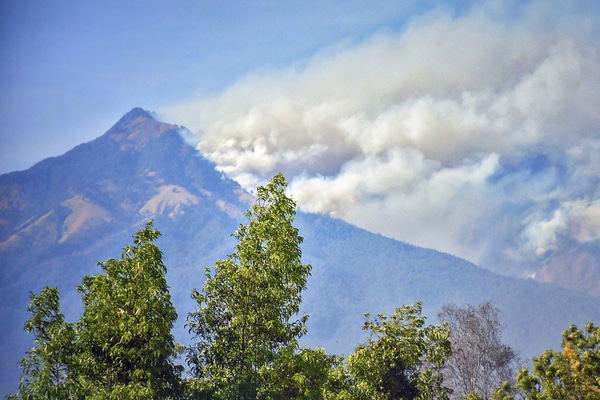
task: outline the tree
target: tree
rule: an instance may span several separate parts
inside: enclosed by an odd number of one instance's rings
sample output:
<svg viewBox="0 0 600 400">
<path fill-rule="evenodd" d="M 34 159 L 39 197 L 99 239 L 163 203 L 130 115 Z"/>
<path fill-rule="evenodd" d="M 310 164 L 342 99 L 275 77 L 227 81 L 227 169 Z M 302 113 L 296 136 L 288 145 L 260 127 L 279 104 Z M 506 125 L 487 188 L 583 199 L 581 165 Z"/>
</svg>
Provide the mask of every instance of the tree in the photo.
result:
<svg viewBox="0 0 600 400">
<path fill-rule="evenodd" d="M 133 398 L 137 399 L 176 398 L 180 396 L 180 376 L 182 368 L 173 362 L 178 352 L 171 330 L 178 316 L 170 297 L 165 277 L 166 271 L 161 252 L 154 242 L 161 235 L 158 230 L 153 229 L 152 222 L 148 222 L 144 228 L 134 235 L 134 244 L 126 246 L 120 260 L 110 259 L 99 264 L 105 273 L 85 277 L 79 289 L 82 295 L 84 311 L 77 325 L 79 346 L 77 365 L 81 394 L 87 398 Z"/>
<path fill-rule="evenodd" d="M 266 398 L 274 400 L 286 400 L 290 399 L 315 400 L 324 399 L 329 391 L 330 376 L 334 367 L 340 362 L 339 357 L 327 355 L 324 349 L 301 348 L 298 352 L 287 346 L 278 356 L 271 368 L 263 370 L 263 378 L 266 383 L 264 392 L 258 394 L 258 398 Z"/>
<path fill-rule="evenodd" d="M 452 347 L 452 354 L 447 361 L 443 370 L 445 382 L 454 390 L 451 397 L 457 399 L 476 394 L 485 400 L 489 399 L 496 388 L 506 381 L 514 381 L 518 359 L 516 352 L 510 347 L 502 343 L 501 339 L 502 327 L 499 320 L 499 310 L 489 302 L 477 306 L 469 305 L 463 308 L 452 305 L 445 305 L 438 315 L 439 320 L 447 323 L 450 330 L 450 340 Z"/>
<path fill-rule="evenodd" d="M 573 325 L 563 333 L 562 352 L 555 352 L 549 349 L 539 357 L 533 357 L 533 372 L 523 368 L 518 374 L 516 388 L 522 392 L 526 398 L 538 400 L 563 399 L 594 400 L 600 399 L 600 327 L 588 322 L 585 326 L 583 331 Z"/>
<path fill-rule="evenodd" d="M 25 324 L 25 332 L 35 334 L 35 347 L 31 349 L 19 364 L 23 372 L 17 393 L 8 398 L 29 398 L 33 399 L 44 398 L 52 399 L 69 398 L 69 393 L 72 389 L 70 376 L 72 365 L 74 330 L 72 325 L 67 323 L 59 307 L 59 291 L 55 288 L 45 287 L 39 295 L 30 294 L 31 301 L 27 310 L 33 315 Z"/>
<path fill-rule="evenodd" d="M 296 203 L 285 195 L 286 182 L 282 174 L 277 174 L 266 186 L 257 188 L 257 202 L 245 214 L 249 221 L 246 225 L 240 225 L 233 235 L 238 241 L 234 253 L 214 265 L 214 270 L 207 269 L 202 292 L 193 291 L 192 296 L 197 302 L 199 308 L 188 316 L 189 331 L 196 336 L 197 342 L 188 352 L 188 360 L 195 378 L 192 382 L 197 394 L 202 393 L 221 399 L 254 399 L 266 390 L 261 374 L 272 366 L 284 349 L 296 348 L 298 338 L 305 333 L 306 316 L 291 320 L 299 311 L 301 292 L 305 289 L 311 266 L 301 263 L 301 248 L 302 238 L 293 224 Z"/>
<path fill-rule="evenodd" d="M 354 398 L 390 400 L 395 399 L 444 399 L 448 397 L 448 391 L 443 385 L 442 367 L 450 352 L 449 331 L 445 327 L 437 325 L 425 326 L 425 317 L 421 315 L 421 302 L 416 304 L 399 308 L 389 317 L 381 314 L 372 320 L 368 314 L 364 329 L 371 333 L 366 344 L 360 346 L 348 357 L 347 366 L 350 376 L 354 382 Z"/>
</svg>

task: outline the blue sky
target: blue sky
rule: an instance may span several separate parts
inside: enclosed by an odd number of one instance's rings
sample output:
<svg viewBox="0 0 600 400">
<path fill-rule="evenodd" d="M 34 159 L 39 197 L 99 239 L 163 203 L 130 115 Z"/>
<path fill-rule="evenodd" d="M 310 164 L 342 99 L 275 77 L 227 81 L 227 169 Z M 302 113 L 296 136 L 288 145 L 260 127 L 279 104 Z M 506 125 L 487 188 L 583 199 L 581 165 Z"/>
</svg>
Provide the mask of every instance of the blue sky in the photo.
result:
<svg viewBox="0 0 600 400">
<path fill-rule="evenodd" d="M 435 7 L 443 6 L 443 2 L 411 1 L 348 2 L 328 1 L 260 1 L 252 2 L 230 1 L 107 1 L 103 2 L 43 1 L 2 2 L 0 6 L 0 110 L 1 142 L 0 173 L 24 169 L 46 157 L 61 154 L 77 144 L 90 140 L 104 132 L 125 112 L 136 106 L 159 112 L 170 104 L 220 91 L 249 72 L 275 69 L 306 62 L 315 54 L 331 47 L 344 46 L 360 41 L 378 31 L 402 29 L 407 19 Z"/>
<path fill-rule="evenodd" d="M 255 1 L 155 1 L 117 2 L 30 1 L 4 2 L 0 7 L 0 173 L 25 169 L 44 158 L 59 155 L 78 144 L 100 136 L 127 111 L 138 106 L 157 113 L 161 119 L 188 127 L 195 135 L 198 148 L 223 171 L 250 190 L 280 170 L 289 178 L 290 190 L 302 210 L 330 214 L 370 230 L 411 243 L 452 253 L 497 271 L 522 276 L 536 273 L 552 255 L 583 244 L 600 242 L 600 2 L 583 0 L 479 1 Z"/>
</svg>

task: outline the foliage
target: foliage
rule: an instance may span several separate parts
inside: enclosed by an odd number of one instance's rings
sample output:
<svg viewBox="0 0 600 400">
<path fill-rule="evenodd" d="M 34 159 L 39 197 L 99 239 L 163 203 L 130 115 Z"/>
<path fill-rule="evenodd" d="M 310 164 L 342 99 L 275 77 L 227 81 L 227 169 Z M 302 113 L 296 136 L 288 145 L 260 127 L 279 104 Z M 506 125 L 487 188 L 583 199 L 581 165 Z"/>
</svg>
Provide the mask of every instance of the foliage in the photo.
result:
<svg viewBox="0 0 600 400">
<path fill-rule="evenodd" d="M 348 357 L 347 366 L 350 376 L 355 382 L 356 398 L 385 399 L 430 399 L 439 398 L 444 399 L 448 397 L 448 390 L 443 385 L 443 377 L 441 372 L 444 362 L 450 354 L 449 330 L 439 325 L 425 326 L 425 317 L 421 315 L 421 302 L 416 304 L 399 308 L 389 317 L 381 314 L 376 318 L 367 320 L 363 328 L 371 333 L 366 344 L 360 346 Z"/>
<path fill-rule="evenodd" d="M 133 399 L 180 398 L 181 367 L 175 365 L 174 360 L 177 355 L 177 346 L 171 333 L 177 314 L 171 302 L 165 278 L 166 271 L 160 250 L 153 242 L 161 234 L 149 223 L 134 236 L 134 245 L 127 245 L 120 260 L 110 259 L 100 264 L 105 273 L 84 278 L 79 290 L 82 294 L 84 310 L 77 324 L 68 324 L 59 310 L 59 295 L 57 289 L 47 287 L 37 296 L 33 295 L 29 310 L 33 315 L 25 327 L 26 331 L 35 333 L 37 346 L 28 353 L 21 363 L 23 373 L 19 390 L 12 398 L 61 398 Z"/>
<path fill-rule="evenodd" d="M 470 395 L 473 398 L 489 399 L 495 389 L 506 381 L 514 381 L 518 360 L 517 355 L 513 349 L 502 343 L 501 338 L 502 329 L 499 319 L 499 310 L 489 302 L 477 306 L 469 305 L 462 308 L 452 305 L 445 305 L 438 315 L 439 319 L 447 323 L 450 330 L 450 339 L 452 346 L 452 354 L 447 361 L 443 369 L 445 384 L 453 389 L 452 398 L 464 398 Z"/>
<path fill-rule="evenodd" d="M 177 314 L 170 297 L 165 277 L 166 271 L 161 252 L 154 242 L 161 234 L 149 223 L 134 236 L 134 245 L 126 245 L 120 260 L 111 259 L 99 264 L 105 273 L 92 276 L 86 276 L 79 288 L 83 299 L 84 312 L 78 323 L 79 339 L 81 347 L 78 357 L 80 373 L 84 390 L 97 398 L 170 398 L 178 396 L 181 367 L 175 365 L 174 360 L 177 355 L 177 348 L 171 330 L 177 318 Z"/>
<path fill-rule="evenodd" d="M 556 352 L 548 350 L 539 357 L 533 357 L 533 372 L 523 368 L 519 373 L 517 379 L 517 388 L 523 392 L 526 398 L 536 400 L 563 399 L 594 400 L 600 399 L 600 327 L 588 322 L 585 326 L 583 331 L 573 325 L 563 333 L 562 352 Z"/>
<path fill-rule="evenodd" d="M 70 371 L 72 364 L 72 345 L 74 337 L 73 326 L 67 323 L 64 317 L 59 310 L 59 291 L 55 288 L 45 287 L 39 295 L 30 294 L 31 301 L 27 310 L 33 315 L 25 324 L 25 332 L 34 334 L 36 347 L 31 349 L 19 364 L 23 372 L 17 394 L 8 398 L 68 398 L 70 379 Z"/>
<path fill-rule="evenodd" d="M 198 304 L 198 310 L 188 315 L 188 325 L 191 333 L 196 334 L 197 342 L 188 353 L 188 362 L 197 381 L 194 385 L 216 398 L 254 399 L 265 390 L 261 373 L 276 363 L 280 354 L 290 354 L 297 346 L 297 340 L 305 331 L 306 315 L 295 321 L 290 320 L 299 312 L 301 292 L 305 289 L 311 266 L 302 264 L 300 246 L 302 240 L 293 224 L 296 203 L 285 195 L 286 182 L 282 174 L 277 174 L 266 186 L 257 188 L 257 203 L 245 213 L 249 221 L 246 225 L 242 225 L 232 234 L 238 241 L 233 254 L 215 264 L 214 271 L 207 269 L 202 292 L 194 291 L 192 295 Z"/>
<path fill-rule="evenodd" d="M 273 365 L 261 370 L 261 376 L 266 383 L 257 397 L 276 400 L 297 399 L 314 400 L 325 399 L 332 369 L 340 360 L 334 356 L 327 355 L 324 349 L 317 349 L 303 348 L 298 352 L 292 352 L 287 348 L 279 354 Z"/>
</svg>

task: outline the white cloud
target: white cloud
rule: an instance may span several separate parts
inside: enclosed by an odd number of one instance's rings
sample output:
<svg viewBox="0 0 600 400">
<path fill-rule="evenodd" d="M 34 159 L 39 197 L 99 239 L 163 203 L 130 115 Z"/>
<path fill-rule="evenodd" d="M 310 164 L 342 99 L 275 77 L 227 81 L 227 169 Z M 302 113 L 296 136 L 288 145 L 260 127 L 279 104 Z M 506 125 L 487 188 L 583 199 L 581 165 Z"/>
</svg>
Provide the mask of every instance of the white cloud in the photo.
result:
<svg viewBox="0 0 600 400">
<path fill-rule="evenodd" d="M 218 164 L 219 168 L 250 189 L 281 170 L 291 182 L 290 189 L 302 209 L 333 214 L 358 225 L 412 243 L 444 250 L 497 269 L 518 262 L 529 263 L 568 240 L 600 240 L 597 184 L 600 180 L 600 110 L 598 28 L 593 16 L 576 11 L 576 3 L 560 3 L 560 13 L 545 2 L 533 2 L 513 10 L 492 2 L 458 18 L 438 10 L 412 20 L 402 32 L 379 34 L 356 46 L 323 52 L 305 67 L 247 76 L 219 96 L 173 109 L 172 116 L 199 131 L 199 149 Z"/>
</svg>

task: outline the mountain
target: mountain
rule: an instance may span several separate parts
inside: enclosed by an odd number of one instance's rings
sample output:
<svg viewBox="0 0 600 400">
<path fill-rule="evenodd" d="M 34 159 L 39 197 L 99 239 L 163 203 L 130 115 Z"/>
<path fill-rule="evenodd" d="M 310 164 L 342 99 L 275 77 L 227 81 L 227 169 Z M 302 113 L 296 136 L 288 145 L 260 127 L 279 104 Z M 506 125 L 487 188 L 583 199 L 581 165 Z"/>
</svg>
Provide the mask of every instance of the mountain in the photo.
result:
<svg viewBox="0 0 600 400">
<path fill-rule="evenodd" d="M 128 113 L 104 135 L 90 142 L 78 146 L 60 157 L 46 159 L 26 171 L 0 175 L 0 253 L 2 301 L 0 308 L 2 319 L 10 322 L 1 326 L 3 360 L 0 390 L 19 381 L 15 364 L 31 344 L 31 338 L 21 329 L 28 316 L 26 310 L 30 292 L 38 292 L 47 285 L 61 288 L 61 307 L 67 316 L 74 321 L 80 312 L 80 297 L 75 289 L 85 274 L 99 273 L 96 262 L 111 258 L 118 258 L 124 245 L 130 243 L 132 234 L 149 219 L 156 219 L 156 225 L 166 234 L 160 242 L 171 265 L 179 265 L 170 272 L 171 281 L 189 281 L 200 287 L 204 268 L 229 252 L 232 246 L 229 236 L 240 222 L 241 211 L 248 206 L 240 200 L 248 196 L 233 182 L 222 177 L 210 163 L 182 140 L 178 126 L 156 122 L 148 112 L 136 108 Z M 190 287 L 179 293 L 175 284 L 173 296 L 177 300 L 189 298 Z"/>
<path fill-rule="evenodd" d="M 600 241 L 587 242 L 589 243 L 577 243 L 572 246 L 560 249 L 553 254 L 548 258 L 540 271 L 535 275 L 535 279 L 541 282 L 554 283 L 566 288 L 589 294 L 596 297 L 600 296 Z"/>
<path fill-rule="evenodd" d="M 0 327 L 3 357 L 0 381 L 0 394 L 15 390 L 20 372 L 16 365 L 33 340 L 23 331 L 29 292 L 39 292 L 44 285 L 57 286 L 61 292 L 61 308 L 70 321 L 75 321 L 81 310 L 79 293 L 75 289 L 84 275 L 101 272 L 96 262 L 119 257 L 122 248 L 149 218 L 164 235 L 158 242 L 169 270 L 167 278 L 181 319 L 174 333 L 181 342 L 190 341 L 184 326 L 186 314 L 195 307 L 189 296 L 192 288 L 201 288 L 205 269 L 232 251 L 234 242 L 230 235 L 244 219 L 242 212 L 249 207 L 252 198 L 235 183 L 216 171 L 215 166 L 183 140 L 184 128 L 157 121 L 147 111 L 137 108 L 124 115 L 107 133 L 92 141 L 78 146 L 61 156 L 44 160 L 27 170 L 0 175 L 0 253 L 2 302 L 0 308 L 2 320 L 8 321 Z M 500 308 L 507 342 L 527 357 L 559 344 L 561 332 L 570 325 L 600 320 L 600 299 L 531 280 L 517 280 L 495 274 L 456 257 L 376 235 L 327 216 L 299 213 L 295 223 L 304 239 L 303 260 L 314 265 L 303 299 L 303 311 L 310 315 L 305 344 L 327 348 L 327 352 L 348 354 L 364 337 L 361 330 L 364 312 L 389 313 L 401 305 L 423 300 L 425 314 L 435 323 L 438 310 L 446 303 L 476 304 L 491 300 Z"/>
</svg>

